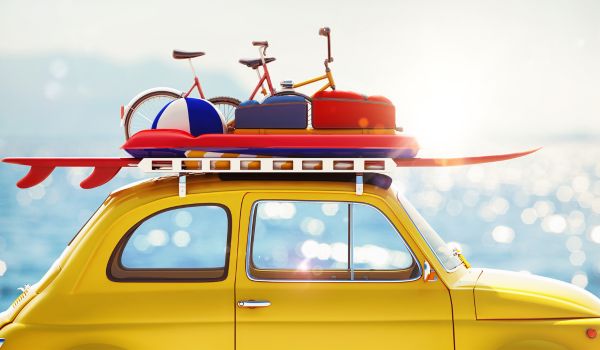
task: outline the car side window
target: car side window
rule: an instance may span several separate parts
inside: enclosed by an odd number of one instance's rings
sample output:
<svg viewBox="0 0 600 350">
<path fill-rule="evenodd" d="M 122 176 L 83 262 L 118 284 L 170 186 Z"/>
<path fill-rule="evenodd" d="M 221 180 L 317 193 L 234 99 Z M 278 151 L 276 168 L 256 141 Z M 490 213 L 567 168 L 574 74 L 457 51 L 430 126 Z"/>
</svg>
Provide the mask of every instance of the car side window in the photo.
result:
<svg viewBox="0 0 600 350">
<path fill-rule="evenodd" d="M 253 278 L 264 280 L 405 280 L 417 278 L 421 272 L 410 250 L 399 233 L 385 215 L 372 206 L 360 203 L 303 201 L 259 201 L 254 206 L 248 257 L 248 274 Z"/>
<path fill-rule="evenodd" d="M 351 206 L 353 255 L 352 264 L 355 274 L 355 279 L 369 279 L 378 275 L 378 279 L 387 279 L 396 275 L 393 271 L 403 271 L 414 267 L 414 260 L 408 247 L 394 226 L 378 209 L 366 204 L 355 203 Z"/>
<path fill-rule="evenodd" d="M 348 247 L 347 243 L 348 221 L 348 205 L 344 203 L 320 202 L 269 201 L 259 203 L 255 208 L 253 231 L 252 260 L 252 265 L 257 274 L 271 278 L 282 279 L 348 279 Z"/>
<path fill-rule="evenodd" d="M 229 213 L 224 207 L 216 205 L 197 205 L 170 209 L 156 214 L 140 222 L 125 235 L 115 250 L 109 266 L 109 277 L 114 280 L 126 281 L 131 280 L 167 281 L 172 280 L 223 280 L 226 276 L 230 237 L 230 222 Z"/>
</svg>

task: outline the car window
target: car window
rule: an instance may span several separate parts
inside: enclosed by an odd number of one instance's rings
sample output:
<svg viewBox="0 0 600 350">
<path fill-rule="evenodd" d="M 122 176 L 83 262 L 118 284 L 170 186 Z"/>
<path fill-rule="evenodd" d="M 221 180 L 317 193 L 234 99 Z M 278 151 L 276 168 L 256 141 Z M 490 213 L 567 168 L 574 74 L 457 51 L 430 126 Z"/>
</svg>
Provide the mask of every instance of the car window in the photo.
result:
<svg viewBox="0 0 600 350">
<path fill-rule="evenodd" d="M 353 266 L 355 270 L 387 270 L 406 269 L 412 266 L 413 260 L 410 251 L 399 233 L 389 220 L 377 209 L 371 206 L 363 204 L 353 204 L 352 208 Z"/>
<path fill-rule="evenodd" d="M 431 225 L 427 222 L 410 202 L 403 196 L 401 192 L 397 192 L 396 196 L 400 204 L 404 209 L 415 226 L 427 243 L 438 259 L 447 271 L 452 271 L 462 264 L 462 262 L 454 252 L 452 248 L 443 240 Z"/>
<path fill-rule="evenodd" d="M 344 203 L 272 201 L 258 203 L 256 207 L 253 235 L 252 260 L 254 268 L 262 270 L 284 270 L 304 272 L 317 272 L 323 278 L 344 278 L 348 268 L 348 248 L 347 244 L 348 236 L 348 205 Z M 282 277 L 292 277 L 289 273 Z"/>
<path fill-rule="evenodd" d="M 199 205 L 170 209 L 154 215 L 144 220 L 133 228 L 124 238 L 117 249 L 118 261 L 117 267 L 121 273 L 133 278 L 168 279 L 172 278 L 211 279 L 223 278 L 227 264 L 229 248 L 229 229 L 230 224 L 229 215 L 225 208 L 215 205 Z"/>
<path fill-rule="evenodd" d="M 342 202 L 298 201 L 259 201 L 254 205 L 248 259 L 249 275 L 253 278 L 272 280 L 403 280 L 413 278 L 419 271 L 418 265 L 398 232 L 387 218 L 379 210 L 366 204 Z M 353 254 L 349 254 L 351 245 Z"/>
</svg>

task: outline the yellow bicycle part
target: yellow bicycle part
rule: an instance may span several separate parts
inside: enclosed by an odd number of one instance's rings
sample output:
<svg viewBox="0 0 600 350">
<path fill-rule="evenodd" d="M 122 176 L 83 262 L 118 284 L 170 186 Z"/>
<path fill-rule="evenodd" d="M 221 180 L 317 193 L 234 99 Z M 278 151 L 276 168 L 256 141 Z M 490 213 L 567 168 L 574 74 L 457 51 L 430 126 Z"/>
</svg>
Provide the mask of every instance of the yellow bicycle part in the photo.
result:
<svg viewBox="0 0 600 350">
<path fill-rule="evenodd" d="M 335 84 L 332 72 L 329 68 L 327 68 L 326 73 L 323 75 L 304 81 L 293 85 L 293 88 L 296 88 L 311 84 L 315 82 L 327 79 L 328 82 L 317 91 L 317 93 L 327 89 L 331 87 L 331 88 L 335 90 Z"/>
</svg>

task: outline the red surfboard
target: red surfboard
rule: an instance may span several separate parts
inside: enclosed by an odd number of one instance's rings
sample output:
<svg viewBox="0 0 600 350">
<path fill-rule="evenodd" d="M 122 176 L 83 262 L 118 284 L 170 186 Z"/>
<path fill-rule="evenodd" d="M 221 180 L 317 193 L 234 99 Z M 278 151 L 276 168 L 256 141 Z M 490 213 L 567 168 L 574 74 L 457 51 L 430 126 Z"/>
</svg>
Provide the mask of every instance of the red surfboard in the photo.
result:
<svg viewBox="0 0 600 350">
<path fill-rule="evenodd" d="M 140 160 L 135 158 L 66 158 L 6 158 L 1 161 L 8 163 L 28 166 L 31 170 L 16 184 L 20 188 L 28 188 L 36 185 L 40 183 L 48 177 L 56 167 L 89 167 L 94 169 L 90 175 L 80 183 L 81 188 L 88 189 L 100 186 L 111 180 L 123 167 L 136 167 Z M 438 167 L 468 165 L 501 161 L 524 156 L 539 150 L 539 148 L 523 152 L 495 155 L 469 157 L 447 158 L 399 158 L 394 160 L 398 167 Z"/>
<path fill-rule="evenodd" d="M 131 158 L 71 158 L 63 157 L 57 158 L 46 157 L 42 158 L 5 158 L 1 161 L 8 163 L 29 166 L 30 170 L 22 179 L 17 182 L 17 187 L 22 188 L 28 188 L 36 185 L 42 182 L 53 172 L 56 167 L 90 167 L 94 169 L 91 174 L 80 183 L 80 186 L 85 189 L 91 189 L 102 185 L 114 178 L 121 169 L 125 167 L 134 167 L 139 163 L 139 159 Z"/>
</svg>

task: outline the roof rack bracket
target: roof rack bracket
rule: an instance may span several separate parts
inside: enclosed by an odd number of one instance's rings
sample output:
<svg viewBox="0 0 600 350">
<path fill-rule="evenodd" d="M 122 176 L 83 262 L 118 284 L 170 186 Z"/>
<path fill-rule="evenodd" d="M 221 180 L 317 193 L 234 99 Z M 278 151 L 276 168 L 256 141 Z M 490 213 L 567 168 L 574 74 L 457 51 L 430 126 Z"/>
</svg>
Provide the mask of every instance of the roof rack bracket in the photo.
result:
<svg viewBox="0 0 600 350">
<path fill-rule="evenodd" d="M 179 197 L 183 198 L 186 197 L 187 191 L 186 179 L 186 175 L 184 175 L 180 174 L 179 177 L 178 189 Z"/>
<path fill-rule="evenodd" d="M 363 174 L 356 174 L 356 187 L 355 191 L 356 195 L 362 195 L 364 190 L 364 183 Z"/>
</svg>

